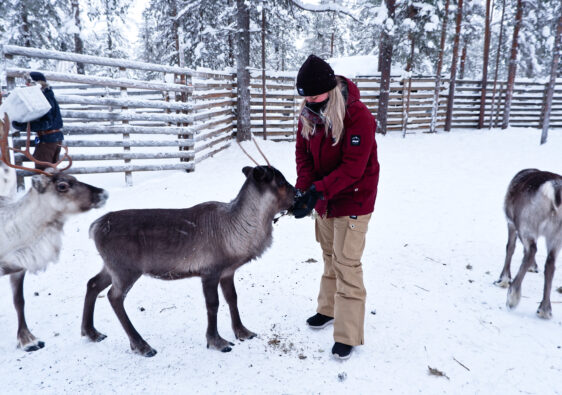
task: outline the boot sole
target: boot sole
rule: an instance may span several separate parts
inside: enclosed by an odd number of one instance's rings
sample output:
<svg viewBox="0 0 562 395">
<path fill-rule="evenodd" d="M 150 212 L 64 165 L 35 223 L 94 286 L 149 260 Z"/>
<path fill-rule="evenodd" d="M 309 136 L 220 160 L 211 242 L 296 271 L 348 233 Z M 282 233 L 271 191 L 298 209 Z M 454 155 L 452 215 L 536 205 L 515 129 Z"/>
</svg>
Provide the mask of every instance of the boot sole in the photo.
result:
<svg viewBox="0 0 562 395">
<path fill-rule="evenodd" d="M 320 326 L 316 326 L 310 325 L 307 321 L 307 325 L 312 329 L 322 329 L 334 323 L 334 319 L 331 320 L 327 321 L 327 322 Z"/>
<path fill-rule="evenodd" d="M 338 354 L 332 354 L 335 359 L 342 360 L 346 360 L 350 358 L 351 356 L 351 351 L 348 355 L 344 356 L 343 357 Z"/>
</svg>

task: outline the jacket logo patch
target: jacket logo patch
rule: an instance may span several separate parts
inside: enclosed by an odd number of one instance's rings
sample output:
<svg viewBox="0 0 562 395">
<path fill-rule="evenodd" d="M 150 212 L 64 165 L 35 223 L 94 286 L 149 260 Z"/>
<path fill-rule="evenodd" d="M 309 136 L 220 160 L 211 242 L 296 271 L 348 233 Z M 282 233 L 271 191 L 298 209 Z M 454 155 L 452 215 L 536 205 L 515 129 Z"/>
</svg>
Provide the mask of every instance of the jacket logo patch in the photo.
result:
<svg viewBox="0 0 562 395">
<path fill-rule="evenodd" d="M 360 144 L 361 139 L 359 135 L 352 135 L 351 138 L 351 145 L 354 146 L 359 146 Z"/>
</svg>

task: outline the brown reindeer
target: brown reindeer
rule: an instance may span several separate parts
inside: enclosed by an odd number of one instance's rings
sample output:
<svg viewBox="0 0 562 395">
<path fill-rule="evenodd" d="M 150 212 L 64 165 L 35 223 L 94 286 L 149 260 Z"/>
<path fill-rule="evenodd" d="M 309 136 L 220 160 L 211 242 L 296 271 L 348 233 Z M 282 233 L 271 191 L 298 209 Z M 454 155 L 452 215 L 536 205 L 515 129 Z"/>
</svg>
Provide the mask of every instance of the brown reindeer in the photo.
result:
<svg viewBox="0 0 562 395">
<path fill-rule="evenodd" d="M 219 283 L 230 310 L 232 325 L 236 339 L 252 339 L 256 335 L 242 324 L 238 309 L 234 278 L 235 269 L 260 256 L 272 244 L 272 222 L 276 214 L 291 207 L 294 199 L 294 189 L 277 169 L 270 166 L 243 167 L 246 180 L 236 198 L 229 203 L 207 202 L 185 209 L 145 209 L 110 212 L 91 224 L 90 233 L 104 262 L 102 270 L 88 282 L 83 311 L 82 334 L 94 341 L 101 341 L 106 337 L 94 328 L 94 311 L 97 295 L 111 284 L 108 299 L 129 338 L 132 350 L 148 358 L 157 353 L 138 333 L 128 317 L 123 305 L 125 296 L 142 274 L 165 280 L 173 280 L 196 276 L 201 277 L 207 310 L 208 323 L 206 335 L 207 347 L 226 352 L 231 351 L 232 343 L 222 338 L 217 331 L 217 313 L 219 304 L 218 287 Z"/>
<path fill-rule="evenodd" d="M 18 345 L 26 351 L 34 351 L 44 347 L 44 342 L 40 341 L 29 331 L 25 319 L 23 285 L 26 272 L 34 273 L 45 269 L 49 263 L 57 261 L 61 250 L 63 226 L 69 215 L 83 212 L 102 206 L 107 198 L 107 193 L 103 190 L 78 181 L 74 177 L 58 172 L 55 164 L 44 162 L 39 163 L 52 168 L 46 171 L 35 169 L 29 169 L 11 164 L 9 150 L 20 152 L 38 164 L 29 152 L 30 129 L 28 124 L 26 151 L 22 151 L 9 147 L 7 142 L 9 130 L 9 119 L 5 115 L 1 140 L 2 162 L 9 167 L 27 170 L 41 174 L 32 177 L 32 188 L 18 200 L 16 196 L 0 197 L 0 276 L 9 274 L 13 293 L 13 299 L 18 318 Z M 71 161 L 66 152 L 65 158 Z"/>
<path fill-rule="evenodd" d="M 510 308 L 514 308 L 518 305 L 521 295 L 521 284 L 526 273 L 531 267 L 536 266 L 535 257 L 537 249 L 537 239 L 541 236 L 545 236 L 548 254 L 545 266 L 545 277 L 543 299 L 537 311 L 538 315 L 542 318 L 549 319 L 552 315 L 550 296 L 555 267 L 555 261 L 562 244 L 562 176 L 554 173 L 532 169 L 525 169 L 516 174 L 509 185 L 505 199 L 505 210 L 508 226 L 508 243 L 507 241 L 505 263 L 499 279 L 496 284 L 503 287 L 509 286 L 506 305 Z M 516 276 L 511 282 L 510 266 L 515 247 L 517 236 L 524 246 L 524 255 L 522 263 Z"/>
</svg>

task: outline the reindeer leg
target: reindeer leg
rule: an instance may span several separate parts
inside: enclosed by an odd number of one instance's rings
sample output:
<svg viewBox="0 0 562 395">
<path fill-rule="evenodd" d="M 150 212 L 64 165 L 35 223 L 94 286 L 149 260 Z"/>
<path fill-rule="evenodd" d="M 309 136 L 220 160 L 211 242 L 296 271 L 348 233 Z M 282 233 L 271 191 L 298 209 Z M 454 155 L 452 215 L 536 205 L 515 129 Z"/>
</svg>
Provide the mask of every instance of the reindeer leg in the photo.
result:
<svg viewBox="0 0 562 395">
<path fill-rule="evenodd" d="M 237 339 L 241 340 L 254 338 L 257 334 L 249 330 L 243 325 L 241 321 L 237 304 L 237 294 L 235 289 L 234 278 L 233 280 L 234 274 L 232 274 L 227 276 L 220 279 L 220 283 L 223 294 L 229 306 L 233 330 Z"/>
<path fill-rule="evenodd" d="M 229 352 L 234 344 L 223 339 L 219 334 L 217 328 L 217 314 L 219 305 L 218 286 L 219 281 L 218 277 L 202 277 L 203 290 L 207 309 L 208 321 L 208 325 L 206 334 L 207 342 L 207 348 L 211 348 L 219 350 L 223 352 Z"/>
<path fill-rule="evenodd" d="M 86 336 L 93 341 L 98 342 L 104 340 L 107 336 L 97 331 L 94 327 L 94 312 L 95 304 L 98 294 L 110 285 L 112 281 L 111 277 L 104 267 L 99 273 L 88 281 L 86 294 L 84 304 L 81 332 L 82 336 Z"/>
<path fill-rule="evenodd" d="M 508 287 L 511 281 L 511 273 L 510 268 L 512 257 L 514 253 L 516 246 L 517 233 L 515 227 L 512 223 L 508 222 L 508 241 L 506 247 L 506 254 L 504 266 L 502 271 L 498 280 L 493 283 L 503 288 Z"/>
<path fill-rule="evenodd" d="M 551 307 L 550 296 L 552 284 L 555 269 L 556 251 L 554 250 L 550 250 L 546 261 L 544 274 L 545 278 L 544 286 L 543 299 L 537 311 L 538 316 L 545 319 L 549 319 L 552 318 L 552 311 Z"/>
<path fill-rule="evenodd" d="M 124 300 L 128 291 L 140 276 L 140 273 L 127 273 L 128 277 L 117 279 L 113 278 L 113 283 L 108 293 L 108 298 L 117 316 L 129 338 L 131 349 L 135 352 L 147 357 L 152 357 L 158 352 L 150 346 L 141 336 L 136 330 L 130 320 L 124 308 Z"/>
<path fill-rule="evenodd" d="M 521 294 L 521 285 L 525 275 L 529 268 L 535 260 L 534 258 L 537 250 L 536 241 L 532 239 L 529 239 L 524 242 L 525 246 L 524 256 L 522 264 L 519 269 L 518 273 L 512 282 L 508 290 L 507 299 L 507 303 L 508 308 L 515 308 L 518 304 L 520 300 Z"/>
<path fill-rule="evenodd" d="M 24 299 L 23 286 L 26 270 L 21 271 L 10 275 L 10 280 L 12 288 L 14 305 L 18 316 L 18 330 L 17 334 L 18 342 L 18 346 L 24 350 L 29 352 L 38 350 L 44 347 L 45 343 L 37 339 L 29 330 L 25 319 L 24 308 L 25 303 Z"/>
<path fill-rule="evenodd" d="M 535 254 L 532 254 L 531 259 L 531 263 L 527 271 L 533 273 L 538 273 L 539 271 L 538 266 L 535 259 Z"/>
</svg>

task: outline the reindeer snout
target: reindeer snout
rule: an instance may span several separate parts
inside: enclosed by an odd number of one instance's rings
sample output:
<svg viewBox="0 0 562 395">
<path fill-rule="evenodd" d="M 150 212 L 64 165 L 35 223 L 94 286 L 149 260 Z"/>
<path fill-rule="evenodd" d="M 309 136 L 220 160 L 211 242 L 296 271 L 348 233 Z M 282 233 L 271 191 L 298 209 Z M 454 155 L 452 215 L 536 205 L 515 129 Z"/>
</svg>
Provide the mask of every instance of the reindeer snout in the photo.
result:
<svg viewBox="0 0 562 395">
<path fill-rule="evenodd" d="M 89 203 L 88 201 L 87 207 L 82 207 L 83 210 L 88 210 L 94 208 L 98 208 L 103 207 L 109 196 L 109 194 L 106 190 L 99 188 L 86 184 L 90 192 Z"/>
<path fill-rule="evenodd" d="M 105 205 L 106 202 L 109 196 L 109 193 L 105 190 L 100 188 L 98 193 L 94 194 L 94 198 L 92 199 L 94 208 L 99 208 Z"/>
</svg>

